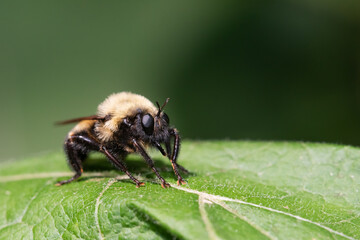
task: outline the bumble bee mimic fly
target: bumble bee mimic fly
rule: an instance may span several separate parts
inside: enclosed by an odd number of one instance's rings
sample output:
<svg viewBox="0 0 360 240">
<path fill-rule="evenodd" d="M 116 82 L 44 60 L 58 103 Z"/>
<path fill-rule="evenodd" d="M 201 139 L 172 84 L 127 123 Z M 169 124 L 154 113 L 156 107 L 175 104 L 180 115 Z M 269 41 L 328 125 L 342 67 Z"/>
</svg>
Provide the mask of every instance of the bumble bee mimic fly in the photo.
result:
<svg viewBox="0 0 360 240">
<path fill-rule="evenodd" d="M 57 185 L 61 185 L 69 183 L 79 178 L 83 171 L 82 163 L 91 151 L 97 151 L 103 153 L 114 166 L 128 175 L 131 180 L 134 181 L 137 187 L 144 185 L 129 172 L 123 161 L 128 153 L 139 153 L 159 179 L 163 188 L 170 187 L 155 167 L 152 159 L 147 153 L 145 149 L 150 146 L 158 149 L 163 155 L 168 157 L 171 163 L 176 176 L 178 185 L 185 184 L 185 182 L 179 173 L 178 169 L 187 172 L 186 169 L 177 163 L 177 158 L 180 148 L 180 138 L 177 130 L 169 126 L 169 118 L 163 110 L 169 99 L 169 97 L 161 107 L 157 101 L 157 108 L 146 98 L 140 95 L 127 92 L 120 92 L 109 96 L 99 105 L 97 114 L 92 116 L 78 118 L 60 122 L 58 124 L 78 123 L 67 135 L 64 145 L 65 152 L 70 166 L 75 172 L 74 176 L 67 180 L 58 182 Z M 174 137 L 173 149 L 171 149 L 171 138 Z M 166 151 L 162 148 L 161 144 L 165 145 Z"/>
</svg>

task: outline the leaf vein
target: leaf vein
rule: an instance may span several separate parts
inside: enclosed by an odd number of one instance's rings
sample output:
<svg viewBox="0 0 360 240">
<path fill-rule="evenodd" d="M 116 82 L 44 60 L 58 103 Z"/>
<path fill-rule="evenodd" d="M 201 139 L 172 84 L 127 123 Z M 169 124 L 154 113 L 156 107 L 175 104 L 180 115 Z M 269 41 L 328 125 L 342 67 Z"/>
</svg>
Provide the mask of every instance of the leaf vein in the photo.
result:
<svg viewBox="0 0 360 240">
<path fill-rule="evenodd" d="M 199 195 L 214 202 L 219 201 L 223 201 L 236 202 L 242 204 L 247 205 L 266 210 L 272 212 L 285 215 L 296 219 L 300 221 L 306 222 L 317 226 L 326 230 L 332 234 L 338 235 L 348 239 L 354 240 L 356 239 L 352 237 L 345 234 L 332 229 L 319 223 L 311 221 L 311 220 L 293 214 L 268 207 L 248 202 L 236 199 L 215 195 L 210 194 L 191 189 L 178 186 L 171 184 L 172 187 L 177 189 L 183 191 Z"/>
<path fill-rule="evenodd" d="M 272 236 L 271 235 L 271 234 L 264 229 L 258 225 L 251 221 L 245 216 L 240 215 L 240 214 L 223 202 L 221 201 L 212 200 L 213 202 L 217 204 L 223 208 L 236 216 L 242 220 L 246 222 L 251 226 L 255 228 L 257 230 L 262 234 L 268 238 L 272 240 L 275 240 L 276 238 Z"/>
<path fill-rule="evenodd" d="M 106 185 L 103 189 L 99 194 L 97 198 L 96 197 L 95 212 L 94 214 L 96 226 L 99 234 L 99 237 L 101 240 L 104 239 L 104 236 L 102 232 L 101 233 L 100 223 L 99 225 L 98 211 L 100 203 L 100 200 L 103 195 L 108 188 L 115 182 L 116 182 L 116 178 L 113 178 L 109 180 Z"/>
<path fill-rule="evenodd" d="M 201 217 L 204 223 L 208 234 L 210 239 L 213 239 L 216 240 L 220 238 L 217 236 L 215 231 L 207 215 L 205 208 L 205 200 L 204 196 L 200 195 L 199 196 L 199 201 L 198 199 L 199 205 L 199 209 Z"/>
<path fill-rule="evenodd" d="M 43 190 L 48 184 L 49 183 L 45 183 L 45 185 L 31 197 L 29 201 L 24 208 L 20 216 L 14 221 L 10 223 L 8 223 L 0 227 L 0 231 L 1 230 L 12 225 L 19 224 L 19 223 L 23 223 L 25 224 L 30 226 L 30 225 L 22 221 L 25 215 L 29 208 L 29 207 L 37 197 Z"/>
</svg>

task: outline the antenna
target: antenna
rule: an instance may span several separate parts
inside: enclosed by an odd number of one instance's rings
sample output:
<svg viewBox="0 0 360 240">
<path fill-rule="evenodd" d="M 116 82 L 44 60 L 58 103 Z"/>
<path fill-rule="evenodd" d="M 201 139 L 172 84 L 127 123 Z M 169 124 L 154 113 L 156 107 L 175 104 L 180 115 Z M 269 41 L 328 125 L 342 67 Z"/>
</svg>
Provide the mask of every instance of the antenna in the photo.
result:
<svg viewBox="0 0 360 240">
<path fill-rule="evenodd" d="M 167 104 L 170 99 L 171 98 L 167 98 L 162 106 L 160 107 L 159 103 L 156 101 L 157 107 L 158 105 L 159 110 L 157 114 L 157 116 L 159 116 L 161 112 Z"/>
</svg>

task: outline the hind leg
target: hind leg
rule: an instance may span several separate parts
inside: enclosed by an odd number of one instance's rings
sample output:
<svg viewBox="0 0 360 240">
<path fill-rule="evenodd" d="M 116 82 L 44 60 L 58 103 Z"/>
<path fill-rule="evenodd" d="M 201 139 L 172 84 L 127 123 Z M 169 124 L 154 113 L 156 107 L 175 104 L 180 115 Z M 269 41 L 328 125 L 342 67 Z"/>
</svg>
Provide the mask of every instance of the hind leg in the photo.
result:
<svg viewBox="0 0 360 240">
<path fill-rule="evenodd" d="M 79 178 L 83 172 L 82 165 L 82 161 L 86 156 L 89 151 L 98 151 L 106 155 L 109 160 L 119 169 L 121 170 L 129 176 L 129 178 L 135 182 L 137 187 L 144 185 L 145 184 L 135 179 L 132 175 L 127 169 L 125 165 L 121 159 L 117 159 L 112 153 L 114 151 L 109 151 L 106 147 L 102 146 L 97 140 L 88 133 L 81 132 L 76 135 L 69 136 L 65 143 L 65 151 L 68 157 L 69 164 L 75 172 L 74 176 L 67 180 L 61 181 L 56 184 L 58 186 L 69 183 Z"/>
<path fill-rule="evenodd" d="M 61 181 L 56 184 L 58 186 L 69 183 L 77 179 L 82 175 L 83 169 L 82 163 L 85 159 L 87 156 L 87 152 L 91 150 L 95 150 L 99 148 L 99 144 L 92 138 L 84 134 L 80 135 L 74 135 L 67 138 L 64 145 L 64 149 L 67 156 L 68 161 L 69 165 L 75 173 L 74 176 L 67 180 Z"/>
<path fill-rule="evenodd" d="M 64 145 L 65 153 L 66 153 L 69 165 L 75 173 L 74 176 L 67 180 L 65 180 L 61 181 L 56 184 L 58 186 L 69 183 L 79 178 L 83 172 L 82 161 L 84 158 L 83 154 L 78 150 L 76 148 L 76 143 L 72 142 L 71 138 L 68 138 L 65 143 Z"/>
</svg>

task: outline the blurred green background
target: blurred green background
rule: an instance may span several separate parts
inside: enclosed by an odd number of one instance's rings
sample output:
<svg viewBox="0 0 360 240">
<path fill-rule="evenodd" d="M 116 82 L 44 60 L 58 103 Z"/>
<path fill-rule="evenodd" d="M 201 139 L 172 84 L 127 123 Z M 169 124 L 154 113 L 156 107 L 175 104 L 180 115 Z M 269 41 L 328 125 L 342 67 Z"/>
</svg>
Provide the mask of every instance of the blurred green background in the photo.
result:
<svg viewBox="0 0 360 240">
<path fill-rule="evenodd" d="M 184 139 L 305 140 L 360 145 L 360 14 L 359 1 L 306 0 L 270 1 L 44 1 L 7 1 L 0 1 L 0 74 L 1 88 L 0 160 L 12 159 L 42 151 L 61 149 L 64 138 L 71 126 L 53 126 L 54 121 L 94 114 L 97 106 L 105 97 L 114 92 L 130 91 L 144 95 L 153 101 L 163 102 L 166 97 L 171 98 L 166 110 L 173 124 L 178 128 Z"/>
</svg>

